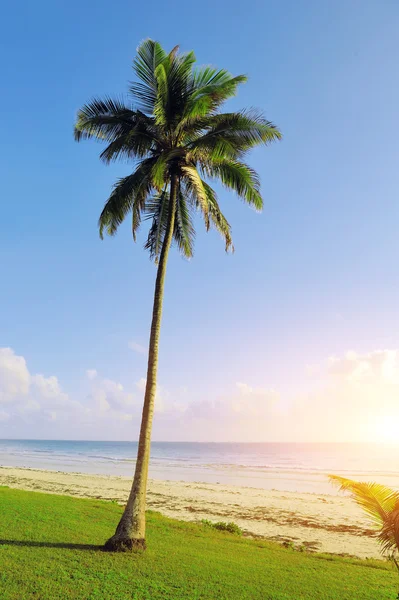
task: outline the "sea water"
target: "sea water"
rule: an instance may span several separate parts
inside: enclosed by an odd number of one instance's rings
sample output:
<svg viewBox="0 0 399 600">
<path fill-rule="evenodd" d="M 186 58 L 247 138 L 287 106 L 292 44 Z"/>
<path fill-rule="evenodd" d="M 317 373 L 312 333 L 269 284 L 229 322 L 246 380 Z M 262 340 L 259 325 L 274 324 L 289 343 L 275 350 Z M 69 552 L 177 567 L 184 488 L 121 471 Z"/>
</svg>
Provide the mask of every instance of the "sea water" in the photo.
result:
<svg viewBox="0 0 399 600">
<path fill-rule="evenodd" d="M 399 448 L 387 445 L 367 444 L 260 443 L 195 443 L 153 442 L 151 450 L 150 476 L 155 479 L 205 482 L 301 492 L 326 493 L 336 493 L 328 480 L 328 473 L 334 473 L 359 480 L 374 481 L 399 489 Z M 126 476 L 133 476 L 137 446 L 135 442 L 34 440 L 0 440 L 0 466 L 25 467 L 61 471 Z"/>
</svg>

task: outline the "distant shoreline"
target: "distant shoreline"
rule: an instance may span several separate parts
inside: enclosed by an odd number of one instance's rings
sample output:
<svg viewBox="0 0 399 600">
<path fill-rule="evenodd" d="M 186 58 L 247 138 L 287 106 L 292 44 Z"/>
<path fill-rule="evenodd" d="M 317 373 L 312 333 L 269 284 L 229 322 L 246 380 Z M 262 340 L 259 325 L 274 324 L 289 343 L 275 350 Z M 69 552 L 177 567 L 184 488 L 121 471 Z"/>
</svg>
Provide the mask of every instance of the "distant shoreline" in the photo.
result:
<svg viewBox="0 0 399 600">
<path fill-rule="evenodd" d="M 215 521 L 234 521 L 248 534 L 298 546 L 305 544 L 318 551 L 357 556 L 362 558 L 379 556 L 378 545 L 370 526 L 360 510 L 347 497 L 307 493 L 286 492 L 239 486 L 195 482 L 150 480 L 148 496 L 148 508 L 174 518 L 189 521 L 208 519 Z M 121 503 L 126 501 L 131 482 L 131 477 L 65 472 L 31 468 L 21 468 L 2 466 L 0 470 L 0 485 L 18 489 L 115 501 Z"/>
</svg>

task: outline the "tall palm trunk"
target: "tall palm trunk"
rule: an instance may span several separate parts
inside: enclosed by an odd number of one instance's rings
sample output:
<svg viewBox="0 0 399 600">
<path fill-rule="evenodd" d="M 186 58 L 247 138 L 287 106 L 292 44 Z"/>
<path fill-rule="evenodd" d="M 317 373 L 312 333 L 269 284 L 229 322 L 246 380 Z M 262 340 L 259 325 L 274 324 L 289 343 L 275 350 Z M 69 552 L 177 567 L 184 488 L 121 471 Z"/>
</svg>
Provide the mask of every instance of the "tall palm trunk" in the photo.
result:
<svg viewBox="0 0 399 600">
<path fill-rule="evenodd" d="M 145 533 L 146 523 L 145 519 L 146 497 L 152 426 L 157 382 L 158 354 L 164 290 L 164 286 L 168 256 L 173 236 L 175 220 L 177 189 L 177 178 L 173 175 L 171 179 L 170 190 L 170 210 L 167 227 L 158 265 L 154 296 L 153 311 L 149 347 L 147 377 L 135 473 L 131 490 L 126 507 L 114 535 L 105 544 L 105 549 L 112 551 L 125 551 L 137 547 L 146 548 Z"/>
</svg>

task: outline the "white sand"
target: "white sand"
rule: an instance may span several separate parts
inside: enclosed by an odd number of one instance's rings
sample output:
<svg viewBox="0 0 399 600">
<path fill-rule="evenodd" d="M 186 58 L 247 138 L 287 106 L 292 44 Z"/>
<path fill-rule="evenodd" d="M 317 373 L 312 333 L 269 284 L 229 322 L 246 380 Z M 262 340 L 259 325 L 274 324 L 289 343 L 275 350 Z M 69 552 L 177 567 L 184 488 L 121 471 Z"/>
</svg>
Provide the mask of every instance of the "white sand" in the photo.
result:
<svg viewBox="0 0 399 600">
<path fill-rule="evenodd" d="M 292 542 L 296 545 L 310 543 L 319 551 L 368 557 L 379 557 L 379 548 L 371 527 L 359 508 L 347 497 L 315 494 L 272 491 L 215 484 L 150 480 L 149 484 L 148 508 L 158 511 L 168 516 L 183 520 L 194 520 L 209 519 L 213 521 L 233 521 L 248 533 L 282 542 Z M 113 499 L 121 503 L 125 503 L 131 484 L 130 478 L 117 476 L 94 475 L 9 467 L 0 467 L 0 485 L 5 485 L 13 488 L 98 499 Z"/>
</svg>

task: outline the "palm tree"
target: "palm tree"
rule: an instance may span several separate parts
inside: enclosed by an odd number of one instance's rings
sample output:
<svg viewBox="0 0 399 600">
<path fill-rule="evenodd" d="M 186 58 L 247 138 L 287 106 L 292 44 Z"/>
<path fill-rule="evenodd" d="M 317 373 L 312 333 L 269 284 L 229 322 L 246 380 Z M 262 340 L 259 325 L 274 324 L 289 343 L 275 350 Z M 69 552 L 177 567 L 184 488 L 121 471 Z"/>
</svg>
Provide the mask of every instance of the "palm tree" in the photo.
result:
<svg viewBox="0 0 399 600">
<path fill-rule="evenodd" d="M 371 482 L 358 482 L 335 475 L 329 475 L 329 479 L 331 483 L 338 485 L 341 491 L 348 491 L 354 500 L 366 513 L 376 525 L 378 532 L 378 541 L 381 547 L 381 552 L 394 562 L 395 565 L 399 572 L 399 564 L 398 560 L 399 550 L 399 492 L 382 485 Z M 397 597 L 399 600 L 399 593 Z"/>
<path fill-rule="evenodd" d="M 230 225 L 221 211 L 216 194 L 206 179 L 217 179 L 258 211 L 263 208 L 258 174 L 242 160 L 247 151 L 260 144 L 268 144 L 281 138 L 280 131 L 257 110 L 223 113 L 219 112 L 221 105 L 236 93 L 237 87 L 248 79 L 242 75 L 233 77 L 229 72 L 209 67 L 195 67 L 194 52 L 180 53 L 177 46 L 168 53 L 155 41 L 148 39 L 139 46 L 132 68 L 139 80 L 130 86 L 128 102 L 109 98 L 91 100 L 78 112 L 75 128 L 75 140 L 94 138 L 107 144 L 99 157 L 106 163 L 122 158 L 134 161 L 134 172 L 117 181 L 101 213 L 99 220 L 100 238 L 105 233 L 113 236 L 128 214 L 132 213 L 132 229 L 134 241 L 142 220 L 150 220 L 151 224 L 145 246 L 157 265 L 152 321 L 150 334 L 146 385 L 134 480 L 125 510 L 114 535 L 104 544 L 107 550 L 122 551 L 137 547 L 145 548 L 145 510 L 151 434 L 157 378 L 158 354 L 165 276 L 169 251 L 173 241 L 184 257 L 192 258 L 195 234 L 193 219 L 195 211 L 202 215 L 207 231 L 212 225 L 224 238 L 226 251 L 233 249 Z"/>
</svg>

